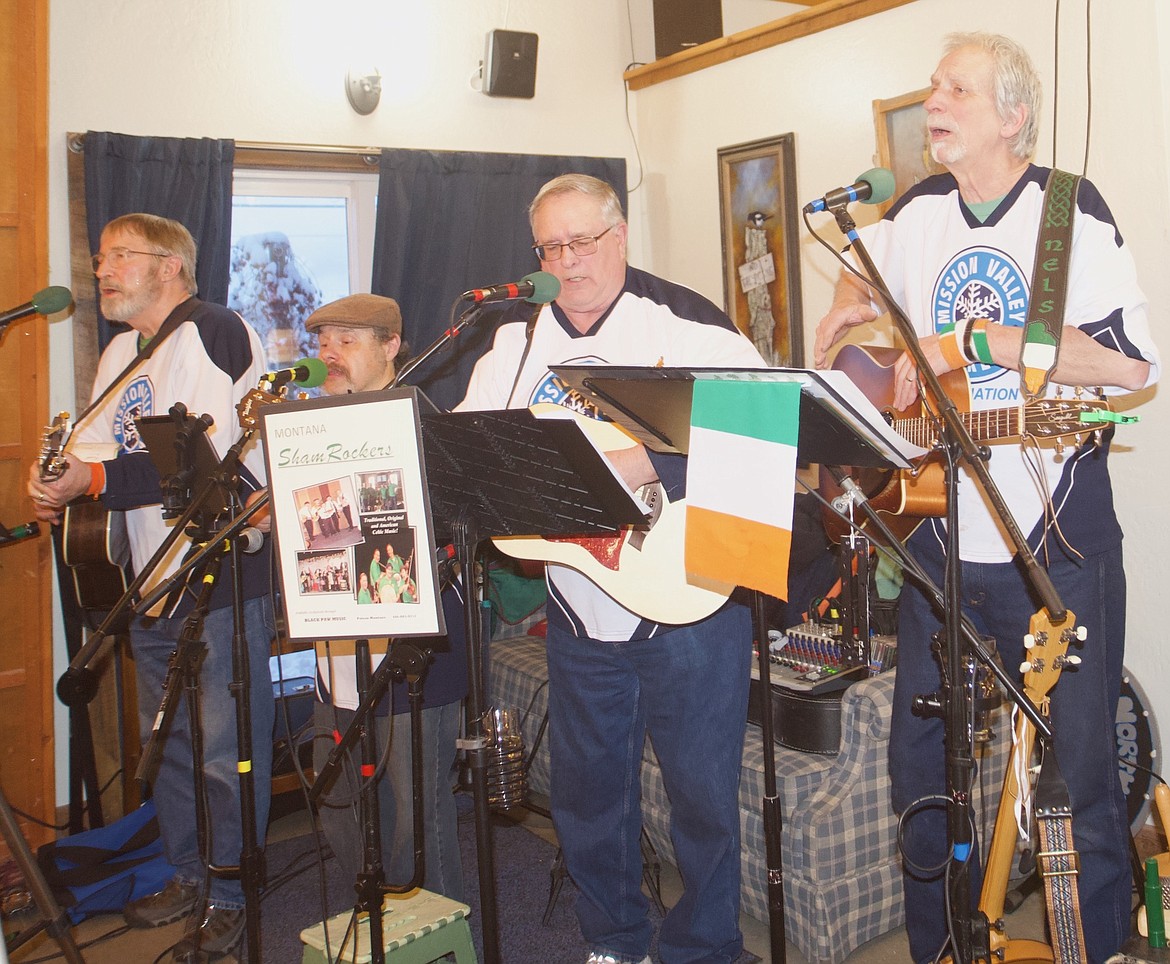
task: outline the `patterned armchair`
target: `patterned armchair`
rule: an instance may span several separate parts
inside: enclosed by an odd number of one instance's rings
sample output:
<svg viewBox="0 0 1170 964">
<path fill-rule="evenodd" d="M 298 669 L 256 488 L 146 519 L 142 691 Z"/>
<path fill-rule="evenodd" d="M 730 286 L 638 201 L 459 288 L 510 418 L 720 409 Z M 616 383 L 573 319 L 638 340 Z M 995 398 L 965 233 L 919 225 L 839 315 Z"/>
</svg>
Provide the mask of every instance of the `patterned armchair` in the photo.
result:
<svg viewBox="0 0 1170 964">
<path fill-rule="evenodd" d="M 811 962 L 837 964 L 863 943 L 899 926 L 904 919 L 899 860 L 896 850 L 897 819 L 891 808 L 887 764 L 893 672 L 852 685 L 842 696 L 841 747 L 836 756 L 811 754 L 775 746 L 777 782 L 781 799 L 786 938 Z M 547 707 L 544 639 L 522 636 L 514 639 L 493 641 L 486 694 L 488 704 L 519 709 L 526 748 L 530 754 Z M 742 907 L 754 917 L 767 921 L 766 854 L 762 821 L 763 751 L 760 728 L 749 725 L 743 755 L 740 795 L 743 856 Z M 646 743 L 643 772 L 643 808 L 645 828 L 663 859 L 674 860 L 669 837 L 669 805 L 650 741 Z M 979 781 L 978 812 L 994 814 L 994 805 L 986 806 L 980 798 L 984 787 L 997 800 L 1010 729 L 1003 715 L 993 721 L 1002 738 L 994 744 Z M 548 743 L 542 740 L 529 772 L 529 786 L 534 792 L 548 794 Z"/>
</svg>

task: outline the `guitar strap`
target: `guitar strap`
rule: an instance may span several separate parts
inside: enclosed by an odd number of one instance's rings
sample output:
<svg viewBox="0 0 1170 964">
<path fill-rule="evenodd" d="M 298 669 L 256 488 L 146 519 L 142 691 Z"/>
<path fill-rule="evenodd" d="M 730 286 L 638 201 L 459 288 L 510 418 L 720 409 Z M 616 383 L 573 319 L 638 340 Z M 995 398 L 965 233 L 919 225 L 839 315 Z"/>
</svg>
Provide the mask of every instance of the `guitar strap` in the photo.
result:
<svg viewBox="0 0 1170 964">
<path fill-rule="evenodd" d="M 1045 202 L 1036 248 L 1027 321 L 1021 345 L 1019 365 L 1023 384 L 1029 398 L 1034 399 L 1042 395 L 1057 364 L 1061 334 L 1063 326 L 1072 243 L 1072 229 L 1080 177 L 1054 168 L 1050 173 L 1045 190 Z"/>
<path fill-rule="evenodd" d="M 180 325 L 191 317 L 202 301 L 194 295 L 175 307 L 165 320 L 154 337 L 146 344 L 141 347 L 137 354 L 127 365 L 117 377 L 113 379 L 96 399 L 82 411 L 74 421 L 74 431 L 90 413 L 99 408 L 108 396 L 140 365 L 150 358 L 157 349 Z"/>
<path fill-rule="evenodd" d="M 519 379 L 531 349 L 535 327 L 541 312 L 544 308 L 544 304 L 537 304 L 531 312 L 525 326 L 525 347 L 517 367 L 512 387 L 506 404 L 510 404 L 517 388 Z"/>
<path fill-rule="evenodd" d="M 1081 919 L 1078 889 L 1079 861 L 1072 835 L 1072 810 L 1067 788 L 1059 769 L 1051 746 L 1046 746 L 1043 761 L 1035 790 L 1037 823 L 1040 839 L 1040 851 L 1037 856 L 1039 870 L 1044 882 L 1048 920 L 1052 938 L 1055 964 L 1078 964 L 1087 960 Z"/>
</svg>

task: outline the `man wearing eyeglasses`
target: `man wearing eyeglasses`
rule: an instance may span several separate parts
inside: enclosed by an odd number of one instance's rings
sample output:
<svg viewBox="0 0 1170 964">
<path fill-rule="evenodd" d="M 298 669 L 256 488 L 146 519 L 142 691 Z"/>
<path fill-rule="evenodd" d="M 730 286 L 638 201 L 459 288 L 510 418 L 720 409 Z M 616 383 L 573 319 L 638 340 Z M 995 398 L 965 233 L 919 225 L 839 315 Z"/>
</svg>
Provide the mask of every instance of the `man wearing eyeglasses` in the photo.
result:
<svg viewBox="0 0 1170 964">
<path fill-rule="evenodd" d="M 28 488 L 40 520 L 58 522 L 67 503 L 80 499 L 100 499 L 110 511 L 124 511 L 134 569 L 140 572 L 171 531 L 163 518 L 160 476 L 136 431 L 135 417 L 165 414 L 179 401 L 194 415 L 209 415 L 214 422 L 206 433 L 220 458 L 241 435 L 235 407 L 266 371 L 262 346 L 256 333 L 233 311 L 195 298 L 195 242 L 179 222 L 147 214 L 129 214 L 111 221 L 102 231 L 100 251 L 92 259 L 104 317 L 130 326 L 112 340 L 99 361 L 93 398 L 117 380 L 118 387 L 79 425 L 71 440 L 65 473 L 55 482 L 42 481 L 34 464 Z M 231 693 L 233 620 L 231 582 L 224 566 L 201 628 L 206 654 L 199 671 L 208 845 L 207 859 L 215 866 L 238 866 L 243 845 L 238 767 L 249 764 L 253 774 L 257 836 L 262 841 L 269 809 L 274 708 L 268 660 L 274 625 L 268 595 L 268 551 L 242 556 L 245 630 L 250 661 L 251 761 L 241 761 L 237 750 L 236 705 Z M 162 891 L 130 902 L 123 911 L 129 925 L 153 928 L 186 918 L 183 936 L 173 950 L 173 960 L 184 962 L 219 956 L 238 944 L 244 928 L 244 895 L 240 880 L 211 877 L 198 843 L 191 734 L 186 701 L 180 698 L 152 787 L 166 857 L 177 872 Z M 140 733 L 145 742 L 159 710 L 169 661 L 197 595 L 189 586 L 159 602 L 148 615 L 133 618 L 130 633 L 136 668 Z M 254 440 L 243 451 L 239 497 L 264 481 L 261 447 Z M 190 543 L 181 537 L 142 589 L 145 594 L 175 571 Z M 154 352 L 142 359 L 143 350 L 154 342 Z"/>
<path fill-rule="evenodd" d="M 652 930 L 642 889 L 640 770 L 645 735 L 649 732 L 671 802 L 671 833 L 685 891 L 662 923 L 657 943 L 662 961 L 734 962 L 742 950 L 739 916 L 740 850 L 738 790 L 750 674 L 751 626 L 747 608 L 731 601 L 705 620 L 687 625 L 655 624 L 624 608 L 578 571 L 549 564 L 548 638 L 551 799 L 555 826 L 570 875 L 580 890 L 575 907 L 592 964 L 647 964 Z M 522 407 L 549 400 L 583 411 L 592 407 L 549 371 L 554 365 L 588 363 L 646 366 L 763 366 L 759 353 L 721 310 L 697 293 L 626 264 L 628 228 L 614 190 L 596 178 L 570 173 L 544 184 L 528 209 L 538 259 L 562 284 L 557 300 L 541 310 L 530 330 L 525 318 L 500 325 L 491 350 L 477 363 L 460 409 L 481 410 Z M 672 500 L 685 494 L 685 458 L 651 453 L 639 446 L 607 455 L 632 488 L 660 481 Z"/>
</svg>

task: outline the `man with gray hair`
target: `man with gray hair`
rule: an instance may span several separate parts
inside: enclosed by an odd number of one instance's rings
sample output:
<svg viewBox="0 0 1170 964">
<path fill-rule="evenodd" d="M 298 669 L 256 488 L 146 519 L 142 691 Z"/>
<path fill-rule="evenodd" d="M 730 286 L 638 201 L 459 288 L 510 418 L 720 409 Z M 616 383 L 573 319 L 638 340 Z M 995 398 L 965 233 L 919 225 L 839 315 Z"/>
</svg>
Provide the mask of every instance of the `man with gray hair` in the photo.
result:
<svg viewBox="0 0 1170 964">
<path fill-rule="evenodd" d="M 657 939 L 662 962 L 733 962 L 743 949 L 738 922 L 740 879 L 739 774 L 745 732 L 752 635 L 747 607 L 731 600 L 706 619 L 687 624 L 657 623 L 625 608 L 583 574 L 560 565 L 549 565 L 548 654 L 552 816 L 567 868 L 579 892 L 575 909 L 589 952 L 586 964 L 650 964 L 648 902 L 642 891 L 640 766 L 647 732 L 653 742 L 671 804 L 671 837 L 686 890 L 662 923 Z M 617 195 L 607 183 L 581 174 L 566 174 L 543 185 L 528 209 L 538 259 L 561 282 L 560 294 L 535 317 L 510 318 L 498 328 L 492 349 L 476 363 L 462 410 L 503 409 L 550 401 L 597 418 L 596 407 L 560 381 L 550 367 L 585 361 L 608 365 L 762 367 L 760 354 L 720 309 L 695 292 L 626 264 L 628 227 Z M 685 494 L 685 457 L 650 453 L 640 445 L 606 454 L 631 488 L 660 483 L 672 500 Z"/>
<path fill-rule="evenodd" d="M 172 530 L 163 514 L 161 478 L 134 424 L 137 417 L 167 414 L 174 402 L 213 419 L 206 435 L 220 458 L 242 436 L 236 407 L 266 372 L 259 336 L 234 311 L 195 298 L 196 245 L 182 223 L 138 212 L 113 219 L 102 230 L 99 252 L 91 258 L 103 315 L 131 329 L 115 336 L 101 356 L 94 384 L 95 399 L 111 384 L 117 388 L 76 427 L 62 477 L 44 482 L 33 464 L 28 489 L 42 521 L 58 521 L 67 504 L 81 498 L 100 500 L 110 511 L 124 511 L 134 569 L 140 572 Z M 260 553 L 242 555 L 244 628 L 250 661 L 251 761 L 238 757 L 235 703 L 232 693 L 233 580 L 219 578 L 199 630 L 207 651 L 199 668 L 207 853 L 200 854 L 194 788 L 191 728 L 185 701 L 179 700 L 152 787 L 165 854 L 177 872 L 162 890 L 127 903 L 123 916 L 132 927 L 153 928 L 186 918 L 184 933 L 171 958 L 184 964 L 226 954 L 239 943 L 245 926 L 244 891 L 240 880 L 209 873 L 208 867 L 238 866 L 243 843 L 239 775 L 245 762 L 253 773 L 257 840 L 263 841 L 269 811 L 274 704 L 267 658 L 275 628 L 268 592 L 270 556 L 266 546 Z M 140 733 L 144 742 L 150 735 L 161 701 L 170 660 L 197 600 L 197 581 L 131 621 L 129 633 L 136 671 Z M 239 498 L 265 481 L 261 447 L 252 439 L 242 452 Z M 177 569 L 191 539 L 181 537 L 142 589 L 148 592 Z"/>
<path fill-rule="evenodd" d="M 1007 37 L 979 33 L 950 36 L 924 105 L 931 154 L 947 170 L 908 189 L 881 221 L 861 234 L 893 298 L 907 311 L 935 374 L 964 369 L 969 390 L 958 406 L 976 411 L 1023 404 L 1028 390 L 1021 369 L 1036 369 L 1029 301 L 1042 295 L 1029 291 L 1050 171 L 1030 163 L 1037 141 L 1040 80 L 1026 52 Z M 1125 585 L 1119 527 L 1112 501 L 1107 459 L 1112 430 L 1069 451 L 1036 445 L 996 444 L 988 468 L 1066 607 L 1087 631 L 1078 668 L 1062 673 L 1050 697 L 1055 753 L 1071 797 L 1075 846 L 1080 853 L 1079 891 L 1088 958 L 1099 963 L 1118 950 L 1130 932 L 1131 884 L 1126 810 L 1118 774 L 1113 722 L 1120 689 L 1125 627 Z M 942 621 L 923 593 L 908 583 L 900 599 L 898 660 L 890 755 L 894 807 L 905 815 L 905 913 L 914 961 L 933 961 L 948 940 L 943 865 L 948 863 L 942 719 L 915 713 L 913 698 L 939 689 L 940 677 L 930 644 Z M 1112 395 L 1136 391 L 1157 381 L 1160 367 L 1132 257 L 1102 197 L 1087 179 L 1077 189 L 1063 326 L 1048 394 L 1061 386 L 1101 386 Z M 979 486 L 963 470 L 958 499 L 963 610 L 979 632 L 995 638 L 1005 667 L 1021 666 L 1031 614 L 1038 608 L 1016 559 Z M 878 304 L 862 282 L 843 271 L 830 309 L 817 328 L 813 361 L 825 368 L 829 350 L 850 328 L 875 320 Z M 942 520 L 932 520 L 917 529 L 908 546 L 936 584 L 943 584 L 946 536 Z M 894 408 L 904 409 L 918 397 L 917 374 L 911 357 L 904 354 L 893 367 Z"/>
</svg>

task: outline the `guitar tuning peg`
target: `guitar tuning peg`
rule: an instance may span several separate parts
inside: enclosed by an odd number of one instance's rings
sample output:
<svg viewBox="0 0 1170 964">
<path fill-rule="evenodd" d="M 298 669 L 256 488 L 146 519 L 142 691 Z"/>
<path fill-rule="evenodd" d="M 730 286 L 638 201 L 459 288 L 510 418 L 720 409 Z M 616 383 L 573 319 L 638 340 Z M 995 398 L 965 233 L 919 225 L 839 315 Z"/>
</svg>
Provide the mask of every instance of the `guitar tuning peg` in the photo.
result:
<svg viewBox="0 0 1170 964">
<path fill-rule="evenodd" d="M 1030 649 L 1034 647 L 1036 643 L 1035 636 L 1031 633 L 1026 633 L 1023 639 L 1025 649 Z"/>
<path fill-rule="evenodd" d="M 1075 631 L 1077 640 L 1083 642 L 1087 639 L 1088 633 L 1086 627 L 1082 626 L 1078 626 Z"/>
<path fill-rule="evenodd" d="M 1020 664 L 1019 668 L 1019 672 L 1024 673 L 1030 672 L 1033 668 L 1031 661 L 1025 661 Z"/>
<path fill-rule="evenodd" d="M 1077 654 L 1067 654 L 1063 657 L 1065 664 L 1076 666 L 1081 664 L 1082 660 Z"/>
</svg>

